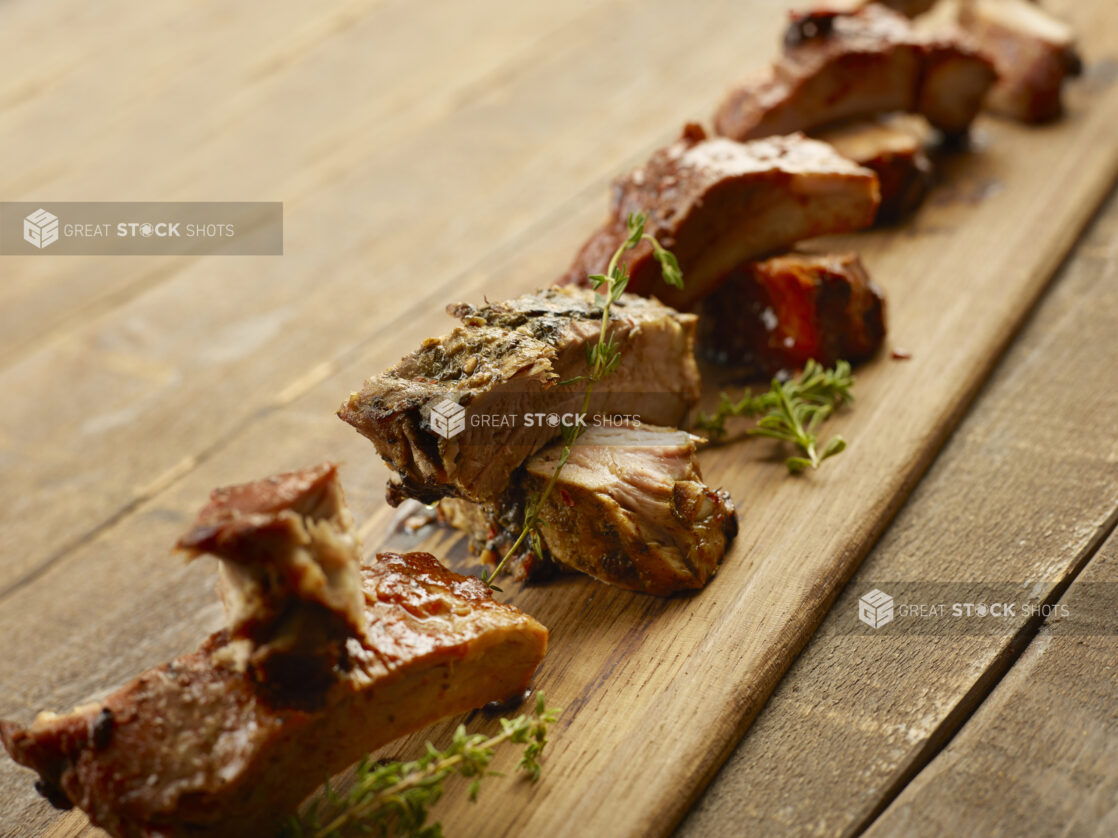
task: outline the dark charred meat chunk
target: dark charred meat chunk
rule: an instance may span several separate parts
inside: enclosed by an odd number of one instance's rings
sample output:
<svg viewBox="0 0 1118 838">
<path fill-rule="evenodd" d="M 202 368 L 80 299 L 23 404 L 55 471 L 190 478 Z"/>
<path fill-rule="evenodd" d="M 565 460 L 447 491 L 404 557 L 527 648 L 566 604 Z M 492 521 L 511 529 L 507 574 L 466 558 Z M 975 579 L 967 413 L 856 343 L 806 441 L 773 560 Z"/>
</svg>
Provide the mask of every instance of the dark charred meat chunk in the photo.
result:
<svg viewBox="0 0 1118 838">
<path fill-rule="evenodd" d="M 297 472 L 277 475 L 261 481 L 215 490 L 190 531 L 177 544 L 193 556 L 211 554 L 220 559 L 219 590 L 226 613 L 230 639 L 227 649 L 239 666 L 252 668 L 259 680 L 278 687 L 286 684 L 291 691 L 319 689 L 330 679 L 343 656 L 346 640 L 363 637 L 367 624 L 360 575 L 360 543 L 333 463 Z"/>
<path fill-rule="evenodd" d="M 451 573 L 429 554 L 383 554 L 359 569 L 363 631 L 346 639 L 347 665 L 325 686 L 316 706 L 284 701 L 285 691 L 271 689 L 254 672 L 238 666 L 230 648 L 236 628 L 213 634 L 194 652 L 149 671 L 105 698 L 61 715 L 42 713 L 28 726 L 0 720 L 0 738 L 12 758 L 40 774 L 35 787 L 57 807 L 76 805 L 88 813 L 92 822 L 119 838 L 209 836 L 220 838 L 274 834 L 280 824 L 319 783 L 377 747 L 445 716 L 476 708 L 524 690 L 546 649 L 547 629 L 514 607 L 496 602 L 480 580 Z M 222 508 L 273 517 L 289 509 L 306 525 L 308 510 L 325 511 L 307 492 L 329 505 L 333 465 L 236 488 L 214 498 Z M 227 530 L 217 538 L 224 553 L 235 552 L 242 536 Z M 252 550 L 263 549 L 255 534 L 245 544 Z M 307 594 L 307 579 L 301 575 L 296 584 Z"/>
<path fill-rule="evenodd" d="M 917 31 L 905 17 L 874 3 L 852 13 L 808 16 L 820 33 L 811 38 L 791 37 L 780 60 L 765 73 L 755 76 L 731 92 L 715 115 L 715 130 L 723 136 L 743 140 L 816 129 L 838 121 L 898 111 L 918 112 L 946 135 L 966 133 L 996 75 L 989 60 L 956 31 L 934 34 Z M 818 20 L 830 20 L 826 31 L 819 30 Z"/>
<path fill-rule="evenodd" d="M 927 151 L 931 132 L 922 118 L 911 115 L 897 115 L 886 120 L 859 120 L 839 125 L 816 133 L 817 138 L 830 144 L 843 156 L 877 174 L 881 195 L 881 202 L 875 223 L 886 224 L 896 221 L 916 208 L 927 194 L 932 182 L 933 166 Z"/>
<path fill-rule="evenodd" d="M 853 231 L 871 225 L 878 202 L 877 184 L 872 172 L 854 165 L 827 145 L 801 136 L 777 137 L 744 144 L 720 138 L 707 139 L 699 126 L 689 126 L 680 140 L 654 153 L 647 163 L 616 182 L 608 221 L 585 243 L 563 281 L 585 285 L 588 275 L 604 272 L 614 251 L 627 237 L 626 221 L 630 214 L 642 212 L 648 216 L 646 229 L 676 255 L 686 279 L 682 291 L 664 284 L 650 244 L 645 242 L 625 256 L 631 275 L 628 291 L 653 296 L 684 310 L 712 291 L 720 280 L 735 264 L 786 248 L 800 240 L 821 235 Z"/>
<path fill-rule="evenodd" d="M 464 324 L 443 338 L 432 338 L 392 369 L 371 379 L 339 409 L 339 416 L 372 441 L 394 474 L 389 487 L 389 501 L 395 505 L 408 496 L 427 502 L 451 495 L 483 503 L 498 498 L 515 469 L 560 434 L 559 425 L 546 420 L 581 411 L 586 383 L 573 380 L 587 373 L 587 347 L 599 338 L 601 311 L 593 290 L 565 286 L 478 308 L 461 304 L 449 308 Z M 699 397 L 700 379 L 693 355 L 696 316 L 626 293 L 612 306 L 608 333 L 620 351 L 620 366 L 595 386 L 589 414 L 640 416 L 641 421 L 670 425 L 680 424 Z M 439 406 L 460 418 L 456 427 L 432 426 L 431 410 Z"/>
<path fill-rule="evenodd" d="M 1069 26 L 1049 14 L 1039 6 L 1026 0 L 968 0 L 959 6 L 959 23 L 993 59 L 999 78 L 986 100 L 987 107 L 1009 117 L 1031 123 L 1053 120 L 1063 114 L 1062 91 L 1064 79 L 1081 73 L 1082 65 L 1075 46 L 1075 37 Z"/>
<path fill-rule="evenodd" d="M 713 490 L 703 482 L 695 452 L 696 438 L 682 430 L 621 422 L 616 425 L 591 426 L 580 436 L 548 497 L 539 508 L 540 532 L 545 562 L 555 563 L 561 571 L 578 571 L 622 588 L 662 596 L 703 587 L 711 579 L 737 530 L 734 505 L 726 492 Z M 472 534 L 493 533 L 485 543 L 492 563 L 514 542 L 523 523 L 523 502 L 529 496 L 540 497 L 556 469 L 563 446 L 558 442 L 530 459 L 499 502 L 470 510 L 462 501 L 451 501 L 450 523 L 466 527 Z M 540 562 L 526 542 L 518 561 Z M 537 579 L 530 568 L 525 575 Z"/>
<path fill-rule="evenodd" d="M 866 359 L 879 349 L 885 334 L 884 299 L 855 254 L 792 254 L 739 266 L 715 294 L 706 300 L 700 320 L 700 346 L 703 354 L 716 363 L 741 366 L 758 377 L 770 377 L 780 372 L 798 370 L 811 358 L 829 367 L 839 360 L 856 361 Z"/>
</svg>

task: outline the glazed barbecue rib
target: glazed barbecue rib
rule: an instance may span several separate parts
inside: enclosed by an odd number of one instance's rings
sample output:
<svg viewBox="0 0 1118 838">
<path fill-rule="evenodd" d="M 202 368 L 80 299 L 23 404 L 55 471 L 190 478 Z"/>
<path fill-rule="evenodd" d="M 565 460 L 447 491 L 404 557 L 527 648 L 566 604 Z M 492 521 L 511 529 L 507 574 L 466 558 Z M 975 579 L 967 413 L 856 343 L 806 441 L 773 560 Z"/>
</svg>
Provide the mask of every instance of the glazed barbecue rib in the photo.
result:
<svg viewBox="0 0 1118 838">
<path fill-rule="evenodd" d="M 930 34 L 917 31 L 905 17 L 874 3 L 848 15 L 825 12 L 792 19 L 782 57 L 766 72 L 750 79 L 730 93 L 715 115 L 715 130 L 723 136 L 743 140 L 815 129 L 843 120 L 897 111 L 921 113 L 933 126 L 948 135 L 965 134 L 997 76 L 990 61 L 958 32 Z"/>
<path fill-rule="evenodd" d="M 999 78 L 986 100 L 986 105 L 993 110 L 1019 120 L 1032 123 L 1050 121 L 1063 113 L 1062 92 L 1064 79 L 1081 73 L 1082 67 L 1071 28 L 1029 0 L 966 0 L 959 5 L 959 23 L 994 61 Z"/>
<path fill-rule="evenodd" d="M 881 199 L 876 218 L 878 224 L 892 223 L 915 209 L 922 201 L 931 185 L 933 168 L 926 149 L 931 131 L 921 118 L 913 115 L 895 115 L 887 119 L 875 120 L 855 120 L 815 132 L 814 137 L 833 146 L 841 155 L 874 172 L 878 177 Z"/>
<path fill-rule="evenodd" d="M 358 569 L 350 545 L 357 543 L 346 511 L 323 515 L 341 495 L 333 466 L 323 466 L 220 492 L 184 540 L 193 549 L 211 549 L 234 566 L 229 628 L 210 636 L 198 650 L 149 671 L 105 698 L 63 715 L 41 713 L 30 726 L 0 721 L 0 737 L 14 760 L 40 773 L 39 789 L 58 807 L 80 806 L 95 823 L 117 836 L 268 836 L 322 781 L 381 745 L 441 718 L 523 691 L 546 650 L 547 629 L 513 607 L 495 602 L 481 581 L 451 573 L 428 554 L 383 554 Z M 312 644 L 338 645 L 326 682 L 318 670 L 309 684 L 269 681 L 272 668 L 254 666 L 254 652 L 275 663 L 291 653 L 300 661 L 308 650 L 297 638 L 317 620 L 322 630 L 310 629 Z M 353 580 L 360 580 L 361 612 L 353 609 Z M 288 592 L 290 609 L 281 607 L 280 591 Z"/>
<path fill-rule="evenodd" d="M 602 313 L 592 290 L 568 287 L 550 289 L 478 308 L 462 304 L 448 308 L 463 324 L 448 335 L 429 341 L 390 370 L 371 379 L 340 408 L 338 415 L 369 439 L 394 473 L 389 484 L 389 502 L 395 505 L 408 496 L 428 503 L 448 495 L 480 502 L 494 501 L 504 490 L 513 472 L 528 458 L 559 435 L 561 429 L 547 419 L 581 411 L 585 382 L 564 383 L 587 373 L 587 346 L 597 341 Z M 595 386 L 589 414 L 628 414 L 654 424 L 678 425 L 699 398 L 700 379 L 693 355 L 695 316 L 677 312 L 655 301 L 625 293 L 611 308 L 609 333 L 620 351 L 620 366 Z M 431 409 L 447 401 L 452 411 L 465 408 L 460 431 L 437 433 L 431 422 Z"/>
<path fill-rule="evenodd" d="M 590 427 L 580 437 L 547 500 L 539 508 L 540 531 L 544 556 L 541 562 L 526 542 L 515 562 L 524 577 L 533 578 L 559 570 L 580 571 L 615 586 L 661 596 L 703 587 L 712 577 L 737 530 L 734 505 L 726 492 L 713 490 L 703 482 L 696 454 L 696 438 L 679 429 L 621 423 Z M 444 520 L 471 533 L 475 549 L 485 561 L 496 562 L 515 541 L 523 524 L 525 499 L 541 495 L 554 472 L 563 446 L 557 442 L 530 459 L 498 503 L 480 506 L 456 499 L 442 500 Z"/>
<path fill-rule="evenodd" d="M 700 320 L 700 352 L 715 363 L 741 366 L 761 378 L 799 369 L 811 358 L 828 367 L 839 360 L 858 361 L 872 356 L 879 348 L 885 335 L 884 298 L 855 253 L 825 254 L 791 253 L 763 261 L 744 264 L 734 271 L 724 284 L 704 302 Z"/>
<path fill-rule="evenodd" d="M 720 138 L 708 139 L 700 126 L 688 125 L 679 141 L 654 153 L 646 164 L 615 182 L 609 219 L 584 245 L 562 282 L 585 284 L 588 275 L 604 272 L 611 256 L 627 235 L 626 220 L 631 213 L 643 212 L 648 216 L 647 230 L 676 255 L 686 280 L 682 291 L 663 282 L 649 242 L 645 242 L 626 255 L 631 277 L 627 290 L 644 295 L 653 295 L 676 308 L 687 309 L 713 289 L 725 274 L 738 263 L 786 248 L 800 240 L 821 235 L 853 231 L 871 225 L 880 198 L 873 173 L 840 156 L 830 146 L 801 136 L 777 137 L 744 144 Z"/>
</svg>

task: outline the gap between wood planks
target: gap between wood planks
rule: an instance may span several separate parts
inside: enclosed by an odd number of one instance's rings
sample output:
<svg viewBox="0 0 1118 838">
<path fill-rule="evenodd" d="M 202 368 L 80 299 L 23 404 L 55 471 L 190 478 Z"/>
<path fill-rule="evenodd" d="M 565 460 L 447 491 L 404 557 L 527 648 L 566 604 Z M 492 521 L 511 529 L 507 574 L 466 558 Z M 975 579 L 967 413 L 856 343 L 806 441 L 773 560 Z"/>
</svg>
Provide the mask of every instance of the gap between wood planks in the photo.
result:
<svg viewBox="0 0 1118 838">
<path fill-rule="evenodd" d="M 0 590 L 0 605 L 25 586 L 32 583 L 83 543 L 108 532 L 140 506 L 171 487 L 223 450 L 234 440 L 242 435 L 247 426 L 264 420 L 269 415 L 281 410 L 359 356 L 364 349 L 384 338 L 374 333 L 338 352 L 330 361 L 320 362 L 298 377 L 272 400 L 253 413 L 244 424 L 232 427 L 197 454 L 186 457 L 138 490 L 130 500 L 103 521 L 76 536 L 69 542 L 23 576 Z M 604 182 L 599 180 L 587 186 L 519 234 L 499 245 L 472 264 L 433 288 L 400 313 L 395 322 L 404 322 L 430 308 L 436 298 L 445 298 L 447 291 L 488 264 L 502 264 L 515 255 L 524 244 L 537 238 L 541 231 L 554 226 L 557 219 L 562 218 L 603 190 Z"/>
<path fill-rule="evenodd" d="M 942 642 L 917 638 L 900 648 L 887 639 L 837 636 L 838 615 L 856 610 L 858 594 L 886 579 L 923 579 L 928 567 L 938 567 L 944 581 L 964 582 L 975 578 L 1031 580 L 1045 600 L 1060 595 L 1051 589 L 1078 567 L 1113 527 L 1117 508 L 1111 481 L 1115 452 L 1107 421 L 1118 405 L 1109 381 L 1113 364 L 1097 349 L 1109 342 L 1117 299 L 1112 281 L 1118 272 L 1118 251 L 1108 246 L 1118 225 L 1118 190 L 1113 192 L 1002 362 L 928 476 L 874 550 L 790 672 L 678 835 L 696 837 L 727 823 L 745 824 L 759 834 L 789 829 L 841 835 L 872 820 L 881 791 L 907 785 L 896 779 L 920 771 L 911 764 L 933 735 L 956 724 L 956 704 L 981 700 L 988 667 L 1007 666 L 1005 647 L 1025 622 L 1015 624 L 1005 639 Z M 772 772 L 763 768 L 776 762 L 794 769 Z"/>
<path fill-rule="evenodd" d="M 1018 630 L 1002 652 L 948 714 L 916 754 L 912 762 L 882 794 L 878 802 L 867 815 L 848 830 L 847 835 L 861 835 L 874 826 L 889 807 L 920 772 L 953 741 L 956 735 L 1006 677 L 1048 621 L 1044 616 L 1037 615 L 1032 617 Z M 1057 604 L 1115 531 L 1118 524 L 1118 507 L 1115 507 L 1105 525 L 1095 536 L 1064 578 L 1055 584 L 1047 596 L 1041 601 L 1042 607 Z"/>
<path fill-rule="evenodd" d="M 593 179 L 610 177 L 643 149 L 659 144 L 711 93 L 710 78 L 738 62 L 739 41 L 731 37 L 678 70 L 646 62 L 595 98 L 579 94 L 619 74 L 611 63 L 594 62 L 601 40 L 587 35 L 553 49 L 547 62 L 440 131 L 428 131 L 421 141 L 359 168 L 352 183 L 325 196 L 350 209 L 347 220 L 359 216 L 368 189 L 381 191 L 362 224 L 347 223 L 347 246 L 326 249 L 304 231 L 306 253 L 294 254 L 282 270 L 236 283 L 225 292 L 232 269 L 174 279 L 70 339 L 3 372 L 9 391 L 35 395 L 16 400 L 2 417 L 13 438 L 30 422 L 39 422 L 14 461 L 12 483 L 24 491 L 8 490 L 3 541 L 27 546 L 1 576 L 5 586 L 132 500 L 135 491 L 241 422 L 285 388 L 310 357 L 317 362 L 393 320 L 416 286 L 428 287 L 512 237 Z M 619 40 L 629 51 L 644 45 L 654 56 L 694 45 L 711 29 L 713 12 L 695 17 L 685 33 L 672 26 L 649 39 L 657 21 L 685 15 L 665 7 L 633 19 L 612 6 L 598 25 L 609 31 L 626 22 Z M 260 305 L 294 320 L 262 345 L 230 360 L 199 359 L 196 337 L 180 324 L 196 319 L 217 337 L 245 325 Z M 602 212 L 604 195 L 529 251 L 524 267 L 548 273 L 541 285 L 552 279 Z M 400 347 L 423 339 L 414 322 L 383 340 L 358 379 L 397 360 Z M 498 284 L 473 276 L 458 289 L 461 294 L 520 292 L 532 286 L 522 278 Z M 65 410 L 35 418 L 53 383 L 76 380 Z M 152 353 L 160 358 L 161 383 L 115 369 L 115 362 L 140 363 Z M 590 138 L 566 128 L 574 124 L 597 125 L 605 108 L 614 130 Z M 83 417 L 91 413 L 116 420 L 105 429 L 87 433 Z M 469 166 L 454 149 L 487 142 Z M 24 503 L 29 490 L 41 488 L 46 502 L 31 509 Z M 410 196 L 422 225 L 396 205 Z M 329 214 L 331 201 L 320 197 L 316 211 Z M 301 259 L 314 261 L 312 270 L 297 270 Z M 657 99 L 635 96 L 654 88 Z M 504 176 L 510 165 L 518 166 L 515 176 Z M 206 304 L 220 293 L 220 307 Z M 353 226 L 365 230 L 354 242 Z M 365 265 L 379 267 L 371 277 Z"/>
</svg>

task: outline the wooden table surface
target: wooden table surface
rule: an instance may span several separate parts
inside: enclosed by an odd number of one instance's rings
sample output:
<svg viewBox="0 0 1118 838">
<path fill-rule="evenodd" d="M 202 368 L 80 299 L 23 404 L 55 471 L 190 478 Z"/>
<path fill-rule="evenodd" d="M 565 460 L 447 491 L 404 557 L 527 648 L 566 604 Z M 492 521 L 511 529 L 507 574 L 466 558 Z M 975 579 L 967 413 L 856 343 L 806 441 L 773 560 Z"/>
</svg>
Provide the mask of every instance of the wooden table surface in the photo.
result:
<svg viewBox="0 0 1118 838">
<path fill-rule="evenodd" d="M 200 502 L 195 478 L 226 483 L 253 477 L 270 449 L 262 434 L 301 440 L 271 470 L 304 465 L 284 458 L 317 449 L 355 464 L 371 462 L 371 450 L 324 415 L 319 385 L 363 358 L 390 358 L 406 352 L 422 312 L 500 276 L 504 285 L 529 287 L 547 280 L 603 211 L 608 181 L 662 143 L 688 118 L 702 119 L 733 75 L 713 75 L 711 67 L 752 67 L 764 60 L 738 44 L 776 41 L 786 2 L 690 4 L 594 0 L 547 3 L 367 0 L 341 4 L 7 2 L 0 5 L 0 141 L 2 200 L 283 200 L 287 253 L 277 257 L 0 257 L 0 469 L 0 635 L 9 651 L 0 679 L 0 717 L 28 720 L 39 709 L 62 710 L 175 654 L 221 621 L 205 567 L 164 558 L 166 546 Z M 690 836 L 733 834 L 1118 834 L 1118 518 L 1118 198 L 1101 208 L 950 440 L 677 832 Z M 1069 608 L 1069 620 L 1019 617 L 992 633 L 883 636 L 849 631 L 845 622 L 866 590 L 908 580 L 954 585 L 1029 580 L 1034 599 Z M 58 816 L 31 792 L 28 773 L 0 760 L 0 835 L 76 834 L 86 828 L 78 814 Z M 1118 33 L 1092 32 L 1086 85 L 1104 87 L 1118 79 Z M 345 474 L 359 520 L 380 509 L 381 469 Z M 1109 5 L 1095 1 L 1049 4 L 1085 20 Z M 112 603 L 146 601 L 159 620 L 139 620 Z"/>
</svg>

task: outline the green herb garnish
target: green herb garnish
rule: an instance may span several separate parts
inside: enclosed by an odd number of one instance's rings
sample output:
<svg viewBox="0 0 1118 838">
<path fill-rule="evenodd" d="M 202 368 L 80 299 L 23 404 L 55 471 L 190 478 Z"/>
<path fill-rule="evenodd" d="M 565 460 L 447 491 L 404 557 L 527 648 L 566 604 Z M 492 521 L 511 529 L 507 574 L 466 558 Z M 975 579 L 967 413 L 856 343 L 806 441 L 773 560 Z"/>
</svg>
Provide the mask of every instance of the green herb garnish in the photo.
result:
<svg viewBox="0 0 1118 838">
<path fill-rule="evenodd" d="M 855 380 L 848 362 L 840 361 L 829 371 L 813 360 L 809 360 L 799 375 L 784 383 L 774 378 L 769 389 L 754 395 L 748 388 L 737 402 L 722 392 L 718 407 L 713 415 L 699 414 L 694 426 L 716 440 L 726 436 L 726 419 L 733 417 L 760 417 L 756 426 L 748 431 L 749 435 L 764 436 L 791 443 L 802 452 L 804 456 L 789 456 L 785 462 L 790 473 L 800 473 L 808 468 L 817 469 L 822 462 L 844 450 L 847 442 L 840 436 L 834 436 L 820 447 L 818 437 L 818 427 L 842 405 L 853 401 L 852 388 Z"/>
<path fill-rule="evenodd" d="M 605 274 L 594 274 L 587 276 L 591 286 L 598 292 L 596 296 L 602 311 L 598 341 L 586 346 L 588 373 L 559 383 L 564 386 L 582 381 L 587 382 L 580 418 L 587 414 L 594 386 L 617 369 L 621 359 L 620 349 L 614 343 L 612 334 L 607 334 L 611 306 L 623 295 L 629 280 L 628 267 L 620 261 L 624 253 L 635 248 L 643 241 L 650 241 L 665 283 L 677 288 L 683 288 L 683 276 L 675 256 L 661 245 L 651 234 L 645 232 L 646 215 L 639 213 L 630 215 L 627 220 L 628 236 L 612 255 Z M 562 429 L 564 445 L 555 469 L 541 494 L 526 499 L 523 529 L 491 573 L 484 574 L 482 578 L 491 589 L 501 591 L 492 581 L 527 539 L 538 556 L 542 557 L 542 543 L 539 531 L 539 510 L 549 496 L 570 456 L 573 447 L 586 426 L 577 422 Z"/>
<path fill-rule="evenodd" d="M 345 793 L 335 792 L 327 781 L 320 795 L 311 803 L 303 816 L 291 818 L 283 829 L 282 838 L 343 838 L 354 835 L 398 836 L 402 838 L 443 838 L 441 823 L 428 824 L 429 809 L 442 797 L 446 780 L 454 774 L 470 779 L 469 798 L 475 802 L 483 777 L 500 775 L 488 769 L 498 747 L 506 743 L 523 744 L 524 749 L 517 767 L 532 782 L 538 780 L 542 768 L 539 758 L 547 742 L 548 726 L 556 721 L 560 711 L 546 708 L 544 695 L 538 692 L 533 712 L 512 719 L 500 718 L 501 733 L 491 737 L 480 734 L 467 734 L 463 725 L 459 725 L 448 748 L 440 752 L 428 741 L 426 754 L 414 761 L 379 763 L 365 759 L 357 766 L 354 785 Z"/>
</svg>

